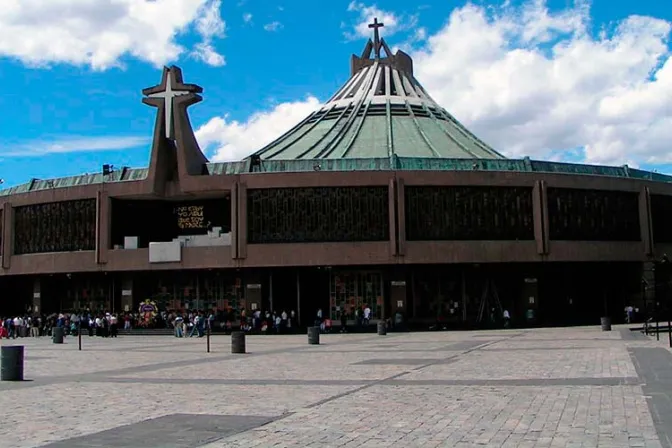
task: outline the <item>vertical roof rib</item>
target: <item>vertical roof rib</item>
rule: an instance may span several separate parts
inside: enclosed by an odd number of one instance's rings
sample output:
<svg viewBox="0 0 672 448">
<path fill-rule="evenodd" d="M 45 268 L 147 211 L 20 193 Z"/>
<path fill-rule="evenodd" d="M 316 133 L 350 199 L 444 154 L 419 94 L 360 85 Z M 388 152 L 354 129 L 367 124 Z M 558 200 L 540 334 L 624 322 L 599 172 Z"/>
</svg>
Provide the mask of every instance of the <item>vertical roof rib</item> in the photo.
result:
<svg viewBox="0 0 672 448">
<path fill-rule="evenodd" d="M 392 160 L 397 155 L 408 157 L 474 158 L 503 159 L 502 155 L 480 140 L 449 113 L 435 102 L 413 75 L 413 61 L 406 53 L 399 51 L 393 54 L 384 39 L 379 37 L 378 29 L 384 25 L 376 21 L 371 26 L 374 30 L 374 40 L 369 39 L 360 57 L 353 55 L 351 59 L 351 77 L 325 104 L 284 135 L 255 153 L 259 158 L 276 160 L 369 157 L 388 157 Z"/>
</svg>

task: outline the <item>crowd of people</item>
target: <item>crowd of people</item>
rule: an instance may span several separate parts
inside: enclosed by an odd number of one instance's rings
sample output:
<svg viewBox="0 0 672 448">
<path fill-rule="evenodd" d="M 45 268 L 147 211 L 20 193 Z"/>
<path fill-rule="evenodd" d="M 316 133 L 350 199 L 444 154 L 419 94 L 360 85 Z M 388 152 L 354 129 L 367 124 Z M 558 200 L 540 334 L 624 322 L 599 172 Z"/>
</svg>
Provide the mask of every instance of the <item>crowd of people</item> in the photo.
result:
<svg viewBox="0 0 672 448">
<path fill-rule="evenodd" d="M 112 312 L 77 311 L 47 315 L 27 314 L 1 318 L 0 338 L 12 338 L 52 336 L 53 328 L 58 327 L 63 328 L 66 335 L 76 335 L 81 331 L 83 335 L 103 337 L 117 337 L 120 327 L 129 332 L 136 328 L 160 328 L 172 330 L 175 337 L 203 337 L 208 329 L 216 333 L 242 330 L 249 333 L 266 334 L 287 334 L 297 332 L 299 326 L 298 315 L 294 310 L 286 311 L 276 311 L 256 309 L 252 310 L 243 309 L 216 312 L 200 310 L 184 311 L 166 310 L 149 313 L 135 312 L 127 312 L 119 314 Z M 366 330 L 371 316 L 371 310 L 367 305 L 362 308 L 342 313 L 338 323 L 342 332 L 347 331 L 349 323 L 354 324 L 350 328 L 356 331 Z M 322 310 L 318 309 L 313 318 L 308 320 L 309 324 L 319 326 L 323 332 L 330 332 L 332 328 L 332 321 L 324 316 Z M 400 326 L 401 316 L 396 316 L 387 323 L 391 327 Z"/>
<path fill-rule="evenodd" d="M 110 313 L 94 313 L 87 311 L 85 312 L 61 313 L 48 315 L 32 314 L 17 315 L 13 317 L 1 317 L 2 323 L 0 327 L 0 338 L 10 338 L 37 337 L 52 336 L 53 328 L 63 328 L 66 335 L 77 335 L 79 331 L 86 333 L 90 336 L 113 337 L 118 336 L 118 317 Z"/>
</svg>

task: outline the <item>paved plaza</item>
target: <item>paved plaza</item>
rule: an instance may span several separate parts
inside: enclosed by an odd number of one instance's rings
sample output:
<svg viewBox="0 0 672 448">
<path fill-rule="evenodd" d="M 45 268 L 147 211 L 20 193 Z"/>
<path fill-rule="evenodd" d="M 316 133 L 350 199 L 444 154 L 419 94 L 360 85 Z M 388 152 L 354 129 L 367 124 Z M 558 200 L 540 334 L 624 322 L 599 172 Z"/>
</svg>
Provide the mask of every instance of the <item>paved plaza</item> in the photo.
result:
<svg viewBox="0 0 672 448">
<path fill-rule="evenodd" d="M 106 339 L 83 337 L 83 351 L 77 351 L 77 338 L 67 338 L 64 345 L 55 345 L 47 338 L 1 342 L 5 344 L 22 343 L 26 348 L 26 382 L 0 382 L 0 446 L 14 448 L 44 446 L 55 448 L 105 447 L 172 448 L 203 447 L 548 447 L 672 447 L 672 353 L 666 348 L 667 334 L 659 341 L 623 328 L 606 333 L 594 328 L 392 334 L 381 336 L 370 334 L 322 335 L 321 346 L 308 345 L 306 336 L 247 336 L 247 355 L 230 354 L 230 337 L 216 335 L 211 339 L 212 353 L 206 353 L 206 340 L 153 336 Z"/>
</svg>

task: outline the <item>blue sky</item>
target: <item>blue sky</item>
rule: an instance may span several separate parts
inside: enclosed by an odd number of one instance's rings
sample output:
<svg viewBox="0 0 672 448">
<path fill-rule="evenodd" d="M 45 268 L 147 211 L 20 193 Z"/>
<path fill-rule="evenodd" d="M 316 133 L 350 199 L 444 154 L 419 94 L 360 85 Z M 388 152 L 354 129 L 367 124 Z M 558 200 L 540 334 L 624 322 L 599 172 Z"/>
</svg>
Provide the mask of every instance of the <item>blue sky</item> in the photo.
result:
<svg viewBox="0 0 672 448">
<path fill-rule="evenodd" d="M 500 3 L 477 2 L 467 10 L 464 2 L 425 0 L 417 4 L 395 0 L 373 3 L 240 0 L 220 3 L 209 0 L 184 0 L 218 14 L 226 26 L 207 33 L 199 32 L 199 24 L 212 25 L 212 19 L 200 9 L 187 24 L 176 23 L 174 30 L 161 29 L 154 34 L 168 33 L 162 43 L 183 47 L 181 55 L 162 59 L 143 47 L 143 37 L 129 36 L 136 32 L 121 17 L 113 35 L 96 35 L 97 27 L 110 25 L 100 4 L 89 0 L 71 0 L 72 5 L 90 7 L 78 16 L 82 30 L 69 30 L 74 43 L 66 45 L 38 39 L 40 32 L 26 10 L 0 20 L 0 27 L 14 25 L 17 37 L 0 36 L 0 108 L 3 120 L 0 129 L 0 175 L 6 187 L 37 178 L 50 178 L 100 170 L 100 165 L 146 167 L 155 111 L 141 103 L 141 89 L 159 83 L 161 62 L 174 63 L 182 67 L 185 80 L 204 87 L 204 101 L 189 110 L 195 130 L 210 123 L 199 135 L 210 156 L 221 159 L 242 157 L 263 143 L 255 129 L 282 129 L 320 100 L 324 100 L 349 78 L 349 54 L 361 52 L 366 40 L 357 30 L 372 14 L 388 17 L 388 42 L 402 47 L 416 58 L 416 75 L 440 103 L 460 119 L 485 133 L 486 141 L 513 157 L 525 154 L 556 159 L 637 164 L 667 172 L 672 171 L 660 142 L 667 140 L 672 114 L 669 108 L 661 111 L 645 90 L 672 92 L 672 83 L 656 82 L 656 74 L 669 58 L 665 23 L 672 20 L 672 7 L 659 0 L 642 0 L 635 2 L 596 0 L 586 14 L 577 12 L 587 4 L 570 4 L 565 0 L 513 4 L 503 10 Z M 599 111 L 609 116 L 569 139 L 561 126 L 549 130 L 539 125 L 539 119 L 523 115 L 520 103 L 478 103 L 479 83 L 464 76 L 488 69 L 486 57 L 443 73 L 437 72 L 457 59 L 456 45 L 442 45 L 443 39 L 476 31 L 478 11 L 512 42 L 498 43 L 491 67 L 510 61 L 524 52 L 541 55 L 547 65 L 561 57 L 555 47 L 558 42 L 585 49 L 583 44 L 618 35 L 633 36 L 641 41 L 628 47 L 632 55 L 627 65 L 609 69 L 623 74 L 618 79 L 602 74 L 596 66 L 570 89 L 595 89 L 593 116 Z M 536 3 L 535 15 L 525 25 L 527 31 L 541 27 L 552 35 L 520 43 L 521 31 L 506 33 L 504 24 L 517 20 Z M 201 41 L 226 60 L 202 61 L 193 52 Z M 634 124 L 627 114 L 628 103 L 651 111 L 651 117 Z M 652 25 L 632 20 L 619 28 L 631 16 L 655 17 L 659 32 L 642 36 L 641 29 L 652 29 Z M 69 18 L 67 12 L 56 17 L 44 14 L 56 37 Z M 580 15 L 589 37 L 567 37 L 577 31 L 564 27 Z M 446 75 L 454 82 L 467 82 L 460 93 L 440 91 Z M 528 130 L 522 143 L 508 135 L 515 126 Z M 521 79 L 529 69 L 515 64 L 510 79 Z M 470 27 L 459 28 L 455 11 L 463 13 Z M 563 103 L 559 99 L 548 108 L 560 111 Z M 544 17 L 554 17 L 556 25 L 546 25 Z M 122 49 L 119 57 L 108 56 L 115 49 Z M 511 97 L 524 97 L 512 88 Z M 604 83 L 612 87 L 607 91 L 601 90 Z M 639 141 L 644 133 L 651 141 Z M 630 126 L 630 133 L 617 134 Z M 545 5 L 548 14 L 538 13 Z M 143 0 L 126 0 L 130 5 Z"/>
</svg>

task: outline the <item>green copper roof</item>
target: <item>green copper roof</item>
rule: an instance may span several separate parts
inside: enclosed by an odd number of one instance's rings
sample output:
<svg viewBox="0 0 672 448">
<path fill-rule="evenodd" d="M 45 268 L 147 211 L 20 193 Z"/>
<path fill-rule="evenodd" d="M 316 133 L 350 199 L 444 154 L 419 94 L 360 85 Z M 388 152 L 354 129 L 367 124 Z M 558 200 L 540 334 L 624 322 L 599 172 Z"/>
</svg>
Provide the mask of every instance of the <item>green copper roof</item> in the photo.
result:
<svg viewBox="0 0 672 448">
<path fill-rule="evenodd" d="M 102 173 L 92 174 L 87 174 L 51 179 L 34 179 L 27 183 L 8 188 L 0 191 L 0 196 L 4 196 L 48 189 L 70 187 L 95 184 L 134 181 L 142 180 L 147 178 L 148 169 L 144 168 L 140 169 L 123 168 L 104 177 Z"/>
<path fill-rule="evenodd" d="M 385 59 L 363 60 L 362 65 L 332 98 L 300 123 L 279 138 L 256 153 L 262 160 L 333 159 L 355 159 L 389 157 L 411 157 L 461 159 L 503 159 L 504 157 L 478 138 L 431 98 L 412 74 L 410 58 L 398 53 Z"/>
<path fill-rule="evenodd" d="M 391 170 L 408 171 L 460 171 L 517 172 L 554 173 L 576 175 L 587 175 L 648 180 L 659 182 L 672 182 L 672 176 L 653 172 L 630 168 L 626 166 L 619 167 L 538 161 L 527 159 L 464 159 L 399 157 L 364 158 L 317 159 L 307 160 L 263 160 L 258 169 L 252 167 L 249 159 L 237 162 L 213 163 L 206 164 L 208 175 L 234 175 L 250 173 L 306 172 L 323 171 L 336 172 L 359 171 L 387 171 Z M 10 195 L 42 190 L 104 183 L 102 174 L 83 174 L 85 175 L 45 180 L 36 180 L 0 191 L 0 197 Z M 114 172 L 105 178 L 105 183 L 135 181 L 144 180 L 147 176 L 148 169 L 127 169 Z"/>
</svg>

